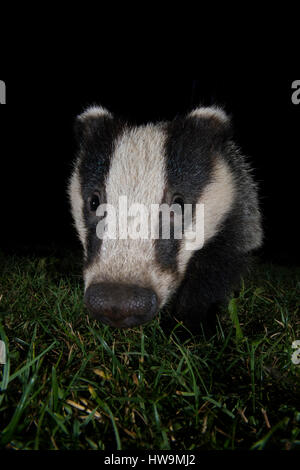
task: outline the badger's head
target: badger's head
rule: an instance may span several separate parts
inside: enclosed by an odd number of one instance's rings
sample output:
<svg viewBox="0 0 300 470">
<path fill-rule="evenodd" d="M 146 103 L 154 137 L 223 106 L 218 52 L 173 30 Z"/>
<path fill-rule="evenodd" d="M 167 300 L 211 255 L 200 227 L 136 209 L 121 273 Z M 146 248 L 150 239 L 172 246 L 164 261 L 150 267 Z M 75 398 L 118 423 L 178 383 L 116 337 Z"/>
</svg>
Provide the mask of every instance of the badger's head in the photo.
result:
<svg viewBox="0 0 300 470">
<path fill-rule="evenodd" d="M 198 108 L 186 116 L 173 121 L 135 127 L 123 122 L 101 107 L 95 106 L 88 109 L 76 119 L 76 132 L 79 144 L 79 152 L 70 181 L 69 190 L 73 217 L 84 251 L 85 304 L 92 315 L 107 324 L 118 327 L 130 327 L 150 321 L 160 308 L 166 304 L 181 283 L 193 253 L 214 236 L 227 213 L 231 210 L 235 197 L 235 181 L 231 170 L 222 153 L 227 141 L 230 125 L 227 115 L 218 108 Z M 151 215 L 151 206 L 174 203 L 183 207 L 185 203 L 192 205 L 194 215 L 196 204 L 204 204 L 204 238 L 201 245 L 186 250 L 185 232 L 182 239 L 162 238 L 162 219 L 158 212 L 149 225 L 159 227 L 159 237 L 144 239 L 122 238 L 117 235 L 116 239 L 99 237 L 96 232 L 97 224 L 106 217 L 104 212 L 100 218 L 97 210 L 103 203 L 115 207 L 117 218 L 120 214 L 119 209 L 120 196 L 127 196 L 127 208 L 134 204 L 143 204 Z M 174 221 L 171 216 L 171 235 Z"/>
</svg>

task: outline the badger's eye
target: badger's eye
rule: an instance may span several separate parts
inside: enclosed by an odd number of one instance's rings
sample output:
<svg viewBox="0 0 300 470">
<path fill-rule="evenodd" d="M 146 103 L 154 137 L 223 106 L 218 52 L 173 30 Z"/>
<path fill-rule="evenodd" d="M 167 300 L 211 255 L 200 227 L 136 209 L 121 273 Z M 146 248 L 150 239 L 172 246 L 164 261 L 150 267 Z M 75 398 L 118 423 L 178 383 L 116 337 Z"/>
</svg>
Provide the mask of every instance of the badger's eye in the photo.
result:
<svg viewBox="0 0 300 470">
<path fill-rule="evenodd" d="M 183 213 L 184 207 L 184 201 L 183 197 L 179 194 L 175 194 L 173 197 L 172 201 L 172 205 L 175 204 L 179 205 L 181 208 Z"/>
<path fill-rule="evenodd" d="M 100 199 L 98 194 L 93 194 L 91 198 L 90 199 L 90 210 L 93 212 L 95 212 L 100 204 Z"/>
</svg>

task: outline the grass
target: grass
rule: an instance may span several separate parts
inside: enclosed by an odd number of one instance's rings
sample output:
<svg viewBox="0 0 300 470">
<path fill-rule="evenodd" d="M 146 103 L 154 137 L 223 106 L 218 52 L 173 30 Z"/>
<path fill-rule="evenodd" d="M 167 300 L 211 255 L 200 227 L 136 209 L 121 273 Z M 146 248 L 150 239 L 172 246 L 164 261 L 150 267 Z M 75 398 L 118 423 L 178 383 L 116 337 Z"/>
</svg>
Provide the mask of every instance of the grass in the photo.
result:
<svg viewBox="0 0 300 470">
<path fill-rule="evenodd" d="M 52 256 L 45 258 L 2 256 L 0 279 L 0 337 L 7 345 L 7 363 L 0 367 L 0 449 L 99 449 L 103 450 L 128 449 L 214 450 L 225 449 L 300 449 L 300 367 L 291 361 L 293 341 L 300 339 L 299 305 L 300 269 L 261 265 L 243 284 L 239 297 L 231 300 L 229 307 L 220 311 L 216 335 L 209 339 L 181 333 L 183 327 L 178 323 L 168 335 L 162 328 L 160 316 L 147 326 L 119 331 L 96 323 L 88 318 L 82 304 L 82 284 L 79 264 L 70 257 L 59 259 Z"/>
</svg>

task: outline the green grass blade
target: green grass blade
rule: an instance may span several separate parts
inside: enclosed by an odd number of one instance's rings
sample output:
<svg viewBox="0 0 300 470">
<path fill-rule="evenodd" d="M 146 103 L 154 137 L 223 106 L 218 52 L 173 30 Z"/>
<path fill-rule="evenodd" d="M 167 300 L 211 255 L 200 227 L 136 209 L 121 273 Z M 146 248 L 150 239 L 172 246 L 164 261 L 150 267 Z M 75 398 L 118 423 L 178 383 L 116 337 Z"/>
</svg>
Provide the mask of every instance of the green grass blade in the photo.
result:
<svg viewBox="0 0 300 470">
<path fill-rule="evenodd" d="M 238 299 L 234 298 L 232 298 L 229 303 L 228 308 L 229 314 L 236 331 L 236 341 L 239 342 L 243 339 L 243 333 L 241 329 L 238 317 Z"/>
<path fill-rule="evenodd" d="M 9 378 L 9 382 L 11 382 L 16 378 L 25 372 L 27 372 L 31 366 L 37 362 L 38 361 L 54 347 L 56 343 L 56 341 L 55 340 L 52 344 L 36 357 L 27 363 L 22 367 L 12 374 Z"/>
</svg>

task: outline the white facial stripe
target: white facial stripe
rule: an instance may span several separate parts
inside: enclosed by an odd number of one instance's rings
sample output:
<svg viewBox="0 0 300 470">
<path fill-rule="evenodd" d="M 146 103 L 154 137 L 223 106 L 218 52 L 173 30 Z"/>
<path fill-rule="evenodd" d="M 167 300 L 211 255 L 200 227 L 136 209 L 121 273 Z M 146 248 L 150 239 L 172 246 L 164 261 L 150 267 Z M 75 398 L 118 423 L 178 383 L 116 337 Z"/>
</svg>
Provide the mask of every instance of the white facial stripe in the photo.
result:
<svg viewBox="0 0 300 470">
<path fill-rule="evenodd" d="M 232 174 L 229 169 L 227 164 L 219 158 L 215 163 L 213 181 L 205 188 L 200 201 L 204 206 L 205 215 L 204 216 L 204 235 L 205 243 L 216 234 L 220 224 L 231 208 L 234 199 L 235 187 Z"/>
<path fill-rule="evenodd" d="M 166 183 L 166 174 L 164 152 L 166 136 L 162 128 L 148 123 L 148 125 L 132 129 L 123 134 L 115 144 L 115 150 L 112 157 L 110 170 L 106 182 L 106 193 L 107 203 L 118 209 L 120 196 L 126 196 L 128 207 L 136 203 L 144 204 L 147 208 L 149 213 L 149 228 L 150 224 L 151 204 L 161 204 Z M 152 286 L 162 301 L 165 301 L 169 294 L 170 285 L 174 285 L 175 275 L 162 273 L 157 268 L 157 262 L 155 258 L 155 240 L 129 239 L 103 239 L 99 255 L 94 262 L 85 272 L 85 283 L 86 289 L 91 282 L 106 280 L 120 282 L 126 282 L 144 286 Z M 116 209 L 117 217 L 120 213 Z"/>
<path fill-rule="evenodd" d="M 218 229 L 224 218 L 231 208 L 234 200 L 235 186 L 232 175 L 226 163 L 219 158 L 216 161 L 213 173 L 213 181 L 207 185 L 197 203 L 198 204 L 204 204 L 204 244 L 217 233 Z M 193 250 L 186 250 L 184 241 L 183 241 L 180 248 L 177 259 L 179 273 L 184 274 L 188 263 L 193 253 Z"/>
<path fill-rule="evenodd" d="M 71 204 L 71 208 L 73 219 L 75 223 L 75 226 L 81 242 L 83 246 L 86 255 L 86 241 L 87 231 L 84 223 L 83 216 L 83 200 L 81 194 L 81 189 L 79 175 L 76 167 L 72 174 L 68 188 L 68 192 Z"/>
</svg>

